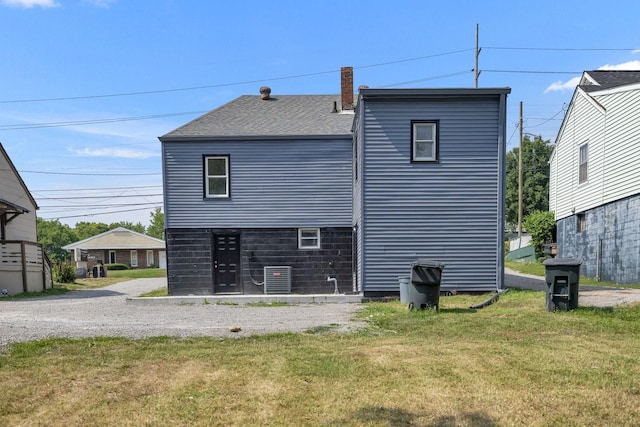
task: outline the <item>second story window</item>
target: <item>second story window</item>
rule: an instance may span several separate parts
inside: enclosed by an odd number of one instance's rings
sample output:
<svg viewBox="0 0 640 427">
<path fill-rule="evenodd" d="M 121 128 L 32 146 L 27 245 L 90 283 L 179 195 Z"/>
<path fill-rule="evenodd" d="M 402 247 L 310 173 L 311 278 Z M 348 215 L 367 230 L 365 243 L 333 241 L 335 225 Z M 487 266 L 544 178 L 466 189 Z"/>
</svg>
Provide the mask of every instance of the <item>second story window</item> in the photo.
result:
<svg viewBox="0 0 640 427">
<path fill-rule="evenodd" d="M 579 149 L 579 183 L 587 182 L 588 178 L 588 144 L 586 143 L 581 145 Z"/>
<path fill-rule="evenodd" d="M 226 198 L 230 197 L 230 185 L 229 162 L 229 156 L 208 156 L 204 158 L 204 180 L 205 189 L 204 194 L 206 198 Z"/>
<path fill-rule="evenodd" d="M 438 159 L 438 129 L 437 122 L 412 122 L 412 156 L 411 160 L 414 162 L 436 162 Z"/>
</svg>

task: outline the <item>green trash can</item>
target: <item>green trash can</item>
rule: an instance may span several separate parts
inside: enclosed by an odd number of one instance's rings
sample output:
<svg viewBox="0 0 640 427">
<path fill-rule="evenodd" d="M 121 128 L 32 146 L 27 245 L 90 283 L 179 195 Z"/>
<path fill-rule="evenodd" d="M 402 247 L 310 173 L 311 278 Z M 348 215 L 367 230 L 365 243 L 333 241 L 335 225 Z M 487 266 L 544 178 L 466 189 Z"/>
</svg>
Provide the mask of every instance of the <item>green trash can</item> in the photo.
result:
<svg viewBox="0 0 640 427">
<path fill-rule="evenodd" d="M 580 272 L 580 267 L 583 261 L 579 258 L 551 258 L 545 260 L 543 263 L 545 267 L 545 281 L 547 286 L 546 303 L 546 309 L 548 312 L 573 310 L 578 307 L 579 280 Z"/>
<path fill-rule="evenodd" d="M 441 279 L 441 275 L 445 265 L 437 261 L 422 259 L 418 259 L 411 263 L 411 272 L 408 287 L 407 301 L 409 310 L 417 309 L 422 310 L 429 308 L 438 310 L 439 302 Z"/>
</svg>

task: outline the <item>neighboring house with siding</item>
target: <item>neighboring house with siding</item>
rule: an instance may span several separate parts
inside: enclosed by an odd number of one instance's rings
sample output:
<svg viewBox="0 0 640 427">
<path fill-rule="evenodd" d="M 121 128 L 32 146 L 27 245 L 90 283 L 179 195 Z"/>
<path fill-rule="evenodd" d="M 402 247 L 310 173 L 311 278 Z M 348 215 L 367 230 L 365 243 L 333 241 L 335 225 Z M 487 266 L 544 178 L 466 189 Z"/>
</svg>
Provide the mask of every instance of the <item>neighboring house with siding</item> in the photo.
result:
<svg viewBox="0 0 640 427">
<path fill-rule="evenodd" d="M 342 69 L 341 95 L 247 96 L 240 97 L 159 138 L 162 144 L 165 218 L 168 265 L 168 286 L 170 295 L 225 293 L 265 293 L 265 267 L 291 266 L 291 293 L 333 293 L 334 285 L 326 279 L 336 278 L 340 292 L 356 292 L 371 295 L 399 293 L 398 275 L 408 275 L 411 261 L 418 257 L 428 257 L 447 263 L 443 286 L 463 290 L 494 290 L 502 287 L 505 104 L 509 89 L 428 90 L 424 89 L 362 89 L 355 112 L 352 68 Z M 427 148 L 432 147 L 435 158 L 428 158 Z M 417 138 L 412 150 L 412 135 Z"/>
<path fill-rule="evenodd" d="M 133 269 L 141 269 L 157 267 L 166 269 L 166 246 L 163 240 L 142 234 L 122 227 L 119 227 L 82 240 L 62 247 L 70 252 L 80 274 L 91 272 L 94 266 L 98 264 L 123 264 Z"/>
<path fill-rule="evenodd" d="M 1 143 L 0 145 L 0 289 L 5 289 L 11 294 L 16 294 L 24 292 L 38 292 L 53 287 L 51 271 L 51 264 L 45 253 L 41 244 L 37 243 L 36 214 L 38 206 Z"/>
<path fill-rule="evenodd" d="M 353 204 L 355 239 L 354 257 L 357 265 L 356 288 L 370 295 L 386 294 L 397 289 L 398 276 L 409 274 L 411 261 L 420 258 L 436 260 L 446 264 L 442 277 L 442 290 L 489 291 L 502 288 L 504 246 L 503 239 L 505 171 L 505 128 L 507 88 L 489 89 L 372 89 L 364 88 L 360 90 L 354 130 Z"/>
<path fill-rule="evenodd" d="M 558 257 L 581 257 L 583 261 L 580 274 L 618 283 L 640 283 L 640 146 L 640 71 L 598 71 L 584 71 L 565 115 L 550 161 L 550 210 L 554 212 L 557 223 Z"/>
</svg>

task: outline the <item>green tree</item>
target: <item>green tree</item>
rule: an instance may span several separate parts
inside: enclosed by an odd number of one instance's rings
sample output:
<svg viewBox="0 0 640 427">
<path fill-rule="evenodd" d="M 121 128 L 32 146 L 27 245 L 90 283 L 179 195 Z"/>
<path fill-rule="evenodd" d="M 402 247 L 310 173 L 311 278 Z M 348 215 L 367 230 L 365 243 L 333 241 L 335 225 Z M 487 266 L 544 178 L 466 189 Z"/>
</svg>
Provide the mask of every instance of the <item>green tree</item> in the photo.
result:
<svg viewBox="0 0 640 427">
<path fill-rule="evenodd" d="M 78 240 L 74 230 L 66 224 L 62 224 L 59 220 L 46 220 L 37 217 L 37 241 L 43 245 L 45 251 L 52 261 L 59 263 L 64 261 L 70 258 L 70 253 L 62 248 L 62 247 Z"/>
<path fill-rule="evenodd" d="M 78 240 L 83 240 L 97 235 L 105 232 L 109 230 L 109 226 L 104 223 L 82 222 L 78 222 L 75 226 L 75 231 Z"/>
<path fill-rule="evenodd" d="M 109 226 L 109 230 L 112 230 L 116 228 L 121 227 L 125 228 L 129 230 L 144 234 L 145 232 L 145 227 L 139 222 L 135 224 L 129 221 L 118 221 L 120 222 L 111 223 Z"/>
<path fill-rule="evenodd" d="M 522 147 L 523 157 L 522 161 L 523 167 L 523 218 L 536 211 L 548 211 L 549 187 L 549 161 L 553 148 L 549 140 L 544 141 L 541 136 L 536 136 L 532 139 L 526 134 L 523 139 Z M 506 153 L 506 198 L 505 211 L 507 227 L 515 229 L 518 218 L 518 168 L 519 146 Z"/>
<path fill-rule="evenodd" d="M 525 217 L 523 221 L 523 226 L 531 236 L 531 244 L 535 249 L 537 258 L 544 256 L 543 244 L 552 243 L 554 238 L 554 232 L 556 224 L 553 212 L 543 211 L 536 211 Z"/>
<path fill-rule="evenodd" d="M 155 238 L 162 239 L 164 232 L 164 214 L 162 213 L 160 208 L 156 208 L 155 211 L 151 212 L 150 225 L 147 229 L 146 234 L 150 236 Z"/>
</svg>

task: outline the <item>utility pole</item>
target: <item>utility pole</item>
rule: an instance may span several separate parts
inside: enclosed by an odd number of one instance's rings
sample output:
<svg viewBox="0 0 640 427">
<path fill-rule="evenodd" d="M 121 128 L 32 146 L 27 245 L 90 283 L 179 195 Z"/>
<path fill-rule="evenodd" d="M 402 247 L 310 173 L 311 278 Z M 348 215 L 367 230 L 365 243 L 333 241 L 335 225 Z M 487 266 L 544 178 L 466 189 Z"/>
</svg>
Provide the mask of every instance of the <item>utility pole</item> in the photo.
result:
<svg viewBox="0 0 640 427">
<path fill-rule="evenodd" d="M 479 26 L 480 25 L 476 24 L 475 41 L 475 64 L 474 68 L 475 82 L 475 88 L 478 88 L 478 80 L 480 73 L 478 66 L 479 55 L 481 50 L 479 47 Z"/>
<path fill-rule="evenodd" d="M 522 233 L 522 227 L 523 205 L 523 167 L 522 163 L 523 159 L 523 155 L 522 151 L 523 145 L 523 103 L 524 102 L 520 101 L 519 135 L 519 144 L 518 167 L 518 237 L 520 240 Z"/>
</svg>

